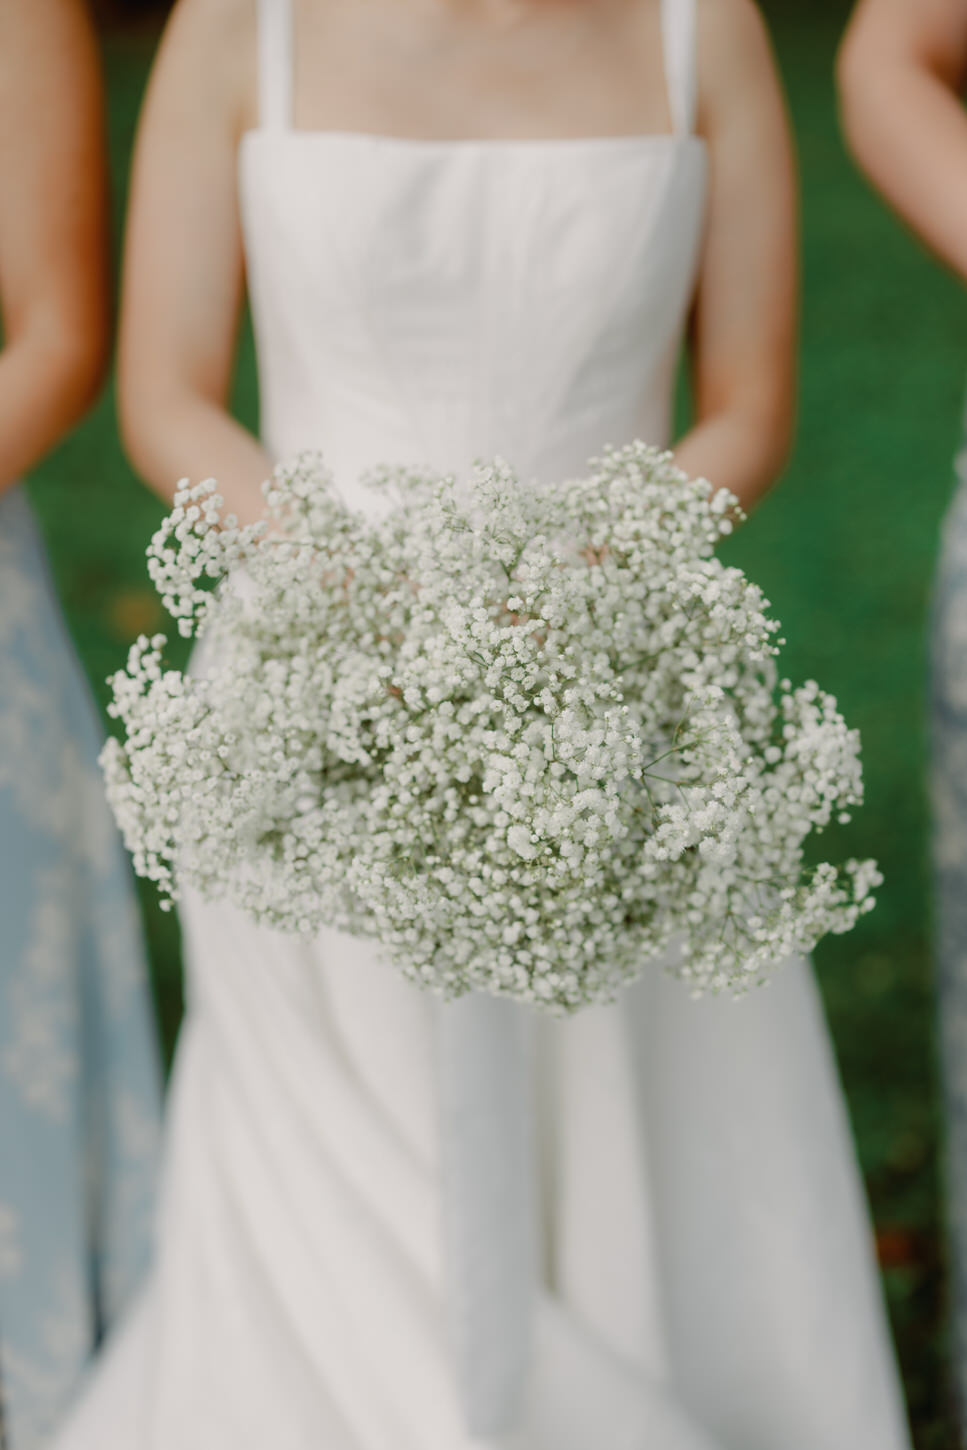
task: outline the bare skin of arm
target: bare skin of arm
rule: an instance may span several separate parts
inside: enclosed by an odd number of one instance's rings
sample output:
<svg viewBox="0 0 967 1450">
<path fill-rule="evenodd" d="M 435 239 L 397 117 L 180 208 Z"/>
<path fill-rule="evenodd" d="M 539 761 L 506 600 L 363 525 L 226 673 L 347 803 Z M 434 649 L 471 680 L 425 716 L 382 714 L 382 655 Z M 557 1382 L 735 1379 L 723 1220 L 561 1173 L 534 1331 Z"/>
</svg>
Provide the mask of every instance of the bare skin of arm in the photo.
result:
<svg viewBox="0 0 967 1450">
<path fill-rule="evenodd" d="M 837 73 L 844 134 L 854 157 L 876 188 L 930 250 L 967 282 L 967 116 L 961 98 L 967 78 L 967 0 L 860 0 L 839 52 Z"/>
<path fill-rule="evenodd" d="M 262 514 L 260 486 L 272 463 L 259 443 L 230 417 L 226 409 L 243 287 L 243 260 L 236 195 L 236 154 L 240 134 L 252 120 L 255 90 L 254 4 L 236 0 L 180 0 L 162 44 L 145 105 L 135 159 L 123 289 L 119 384 L 122 434 L 134 465 L 168 499 L 181 475 L 217 477 L 228 508 L 246 522 Z M 779 473 L 788 449 L 794 412 L 797 266 L 795 185 L 786 117 L 768 42 L 753 0 L 700 0 L 700 124 L 710 152 L 711 200 L 692 339 L 697 422 L 677 451 L 683 468 L 730 487 L 749 508 Z M 352 80 L 353 128 L 368 128 L 367 96 L 373 98 L 373 129 L 418 135 L 433 119 L 404 113 L 407 97 L 390 118 L 380 110 L 366 47 L 355 43 L 341 59 L 339 83 L 312 70 L 326 65 L 326 49 L 312 27 L 345 22 L 345 6 L 297 6 L 304 93 L 318 110 L 305 124 L 338 128 L 341 116 L 326 112 L 326 92 Z M 431 94 L 438 61 L 427 43 L 426 75 L 418 38 L 421 7 L 413 6 L 410 98 Z M 475 26 L 497 53 L 501 25 L 488 22 L 486 0 L 471 8 L 453 8 L 450 26 Z M 627 129 L 634 84 L 615 97 L 613 118 L 596 109 L 593 129 Z M 466 131 L 493 114 L 493 95 L 465 93 Z M 543 1 L 533 6 L 533 22 L 567 25 L 568 8 Z M 391 0 L 383 14 L 374 2 L 375 24 L 401 27 L 399 0 Z M 477 55 L 480 43 L 468 31 L 453 53 Z M 521 125 L 532 120 L 521 101 Z"/>
<path fill-rule="evenodd" d="M 12 485 L 54 447 L 90 405 L 102 381 L 108 353 L 109 313 L 107 277 L 106 182 L 100 75 L 96 46 L 81 0 L 30 0 L 30 4 L 0 3 L 0 305 L 4 342 L 0 355 L 0 493 Z"/>
<path fill-rule="evenodd" d="M 162 43 L 146 97 L 135 154 L 123 273 L 118 390 L 122 439 L 137 470 L 164 497 L 170 500 L 181 477 L 217 477 L 228 510 L 247 523 L 263 516 L 262 481 L 269 475 L 273 462 L 253 436 L 230 416 L 226 406 L 232 377 L 243 288 L 243 259 L 236 193 L 236 152 L 245 121 L 241 97 L 255 91 L 254 24 L 238 26 L 240 7 L 231 0 L 190 0 L 177 6 Z"/>
<path fill-rule="evenodd" d="M 677 462 L 689 475 L 706 477 L 717 487 L 729 488 L 748 512 L 783 470 L 794 429 L 799 286 L 797 189 L 791 140 L 784 102 L 764 25 L 752 0 L 706 0 L 700 4 L 699 127 L 708 145 L 710 183 L 707 228 L 692 327 L 690 360 L 695 410 L 694 426 L 675 448 Z"/>
</svg>

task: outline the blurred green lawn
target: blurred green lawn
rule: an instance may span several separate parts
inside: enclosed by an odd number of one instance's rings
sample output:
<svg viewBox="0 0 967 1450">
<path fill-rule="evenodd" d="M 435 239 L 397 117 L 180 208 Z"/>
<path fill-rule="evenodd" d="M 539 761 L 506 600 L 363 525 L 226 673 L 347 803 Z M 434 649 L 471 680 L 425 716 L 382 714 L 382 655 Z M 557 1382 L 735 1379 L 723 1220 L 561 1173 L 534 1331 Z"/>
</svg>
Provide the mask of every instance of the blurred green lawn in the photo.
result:
<svg viewBox="0 0 967 1450">
<path fill-rule="evenodd" d="M 868 804 L 853 825 L 826 844 L 844 852 L 878 855 L 888 879 L 877 911 L 850 937 L 823 945 L 818 962 L 877 1222 L 888 1290 L 919 1450 L 954 1450 L 942 1326 L 944 1283 L 938 1216 L 938 1118 L 933 1051 L 924 788 L 924 625 L 939 524 L 948 496 L 967 358 L 967 299 L 897 228 L 854 175 L 837 140 L 831 78 L 837 19 L 813 12 L 777 18 L 774 29 L 799 135 L 804 186 L 805 314 L 800 441 L 786 480 L 729 550 L 766 587 L 787 634 L 786 670 L 797 679 L 814 675 L 835 692 L 865 740 Z M 103 704 L 105 676 L 120 664 L 132 636 L 163 623 L 144 573 L 143 550 L 162 508 L 134 479 L 119 451 L 109 395 L 89 420 L 30 483 L 75 639 Z M 110 133 L 119 217 L 135 117 L 150 58 L 149 38 L 109 42 Z M 145 899 L 159 1010 L 169 1050 L 181 1006 L 175 924 Z M 246 420 L 256 415 L 251 343 L 246 336 L 239 368 L 236 405 Z"/>
</svg>

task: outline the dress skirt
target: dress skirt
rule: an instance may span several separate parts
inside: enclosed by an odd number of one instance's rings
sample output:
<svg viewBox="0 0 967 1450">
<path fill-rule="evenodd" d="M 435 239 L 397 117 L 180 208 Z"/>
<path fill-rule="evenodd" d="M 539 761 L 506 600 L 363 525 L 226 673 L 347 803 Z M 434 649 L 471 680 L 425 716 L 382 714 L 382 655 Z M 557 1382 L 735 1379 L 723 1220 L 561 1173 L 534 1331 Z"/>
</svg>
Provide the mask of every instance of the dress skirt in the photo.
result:
<svg viewBox="0 0 967 1450">
<path fill-rule="evenodd" d="M 190 892 L 182 902 L 190 992 L 170 1097 L 158 1264 L 138 1309 L 115 1339 L 56 1450 L 580 1450 L 903 1450 L 909 1445 L 851 1137 L 818 994 L 807 961 L 785 963 L 772 986 L 737 1004 L 726 998 L 692 1001 L 683 985 L 655 967 L 616 1002 L 560 1022 L 522 1008 L 536 1120 L 540 1256 L 527 1401 L 515 1430 L 480 1439 L 468 1431 L 455 1374 L 441 1218 L 439 1037 L 443 1007 L 382 962 L 376 944 L 327 930 L 309 944 L 255 927 L 230 906 L 203 903 Z M 484 1177 L 463 1192 L 488 1194 Z"/>
<path fill-rule="evenodd" d="M 142 939 L 130 872 L 105 802 L 97 757 L 101 742 L 100 724 L 61 616 L 36 526 L 23 493 L 17 488 L 0 497 L 0 1442 L 9 1450 L 42 1450 L 76 1392 L 83 1369 L 105 1331 L 129 1302 L 149 1259 L 160 1117 L 160 1078 Z"/>
</svg>

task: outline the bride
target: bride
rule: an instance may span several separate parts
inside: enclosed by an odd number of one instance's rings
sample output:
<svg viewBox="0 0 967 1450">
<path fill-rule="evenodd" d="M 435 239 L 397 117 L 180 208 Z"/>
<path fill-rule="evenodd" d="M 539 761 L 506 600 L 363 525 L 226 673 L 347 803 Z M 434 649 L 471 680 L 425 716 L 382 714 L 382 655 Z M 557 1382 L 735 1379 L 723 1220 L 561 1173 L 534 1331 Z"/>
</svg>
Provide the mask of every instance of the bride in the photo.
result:
<svg viewBox="0 0 967 1450">
<path fill-rule="evenodd" d="M 654 962 L 617 1003 L 559 1022 L 480 997 L 443 1007 L 396 976 L 372 943 L 325 931 L 311 946 L 255 928 L 233 910 L 189 897 L 183 904 L 189 999 L 171 1090 L 159 1249 L 153 1278 L 58 1443 L 60 1450 L 461 1450 L 900 1450 L 909 1445 L 844 1108 L 809 964 L 785 963 L 772 988 L 743 1002 L 695 1001 Z M 128 450 L 143 475 L 169 498 L 180 475 L 217 475 L 228 505 L 244 521 L 261 513 L 259 485 L 277 458 L 318 446 L 360 509 L 369 503 L 359 472 L 375 461 L 413 461 L 456 470 L 498 451 L 521 472 L 560 478 L 610 442 L 669 440 L 678 352 L 687 333 L 696 416 L 676 450 L 680 464 L 754 503 L 783 466 L 793 414 L 796 289 L 795 202 L 786 121 L 766 37 L 751 0 L 234 0 L 180 0 L 161 49 L 140 128 L 128 239 L 121 344 L 121 417 Z M 261 398 L 261 442 L 227 412 L 244 277 L 254 314 Z"/>
</svg>

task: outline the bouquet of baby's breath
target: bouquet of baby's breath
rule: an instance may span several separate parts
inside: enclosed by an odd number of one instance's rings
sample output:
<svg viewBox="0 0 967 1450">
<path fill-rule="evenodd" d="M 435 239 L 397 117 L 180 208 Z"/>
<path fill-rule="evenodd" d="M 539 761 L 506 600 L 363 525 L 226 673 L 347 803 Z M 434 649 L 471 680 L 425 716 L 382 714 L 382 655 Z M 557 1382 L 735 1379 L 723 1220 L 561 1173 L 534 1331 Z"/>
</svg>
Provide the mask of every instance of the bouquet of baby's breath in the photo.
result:
<svg viewBox="0 0 967 1450">
<path fill-rule="evenodd" d="M 873 863 L 803 867 L 804 840 L 861 800 L 859 741 L 815 683 L 796 690 L 775 678 L 776 625 L 757 586 L 713 555 L 735 501 L 678 472 L 667 454 L 636 444 L 592 461 L 588 476 L 550 486 L 522 485 L 502 462 L 477 470 L 469 486 L 414 470 L 386 470 L 369 482 L 383 490 L 376 519 L 347 509 L 320 461 L 309 457 L 277 470 L 266 490 L 273 531 L 222 520 L 214 482 L 184 487 L 149 550 L 151 576 L 183 634 L 204 637 L 201 665 L 189 676 L 163 666 L 163 636 L 139 640 L 112 688 L 126 737 L 104 751 L 109 795 L 138 869 L 173 900 L 181 882 L 238 905 L 258 923 L 310 936 L 325 924 L 378 938 L 407 977 L 446 996 L 477 988 L 565 1010 L 608 998 L 673 942 L 679 971 L 695 990 L 749 987 L 784 957 L 848 928 L 872 905 Z"/>
</svg>

